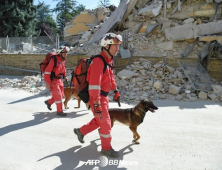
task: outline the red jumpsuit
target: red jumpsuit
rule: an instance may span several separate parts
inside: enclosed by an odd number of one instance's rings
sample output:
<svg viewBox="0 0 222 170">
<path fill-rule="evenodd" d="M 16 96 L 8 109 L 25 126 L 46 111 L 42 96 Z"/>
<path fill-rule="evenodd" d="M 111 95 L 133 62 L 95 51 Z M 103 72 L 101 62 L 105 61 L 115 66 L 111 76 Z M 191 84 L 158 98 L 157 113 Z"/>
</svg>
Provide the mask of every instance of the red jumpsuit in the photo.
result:
<svg viewBox="0 0 222 170">
<path fill-rule="evenodd" d="M 51 106 L 54 103 L 56 103 L 57 108 L 57 112 L 59 113 L 63 112 L 62 106 L 63 90 L 63 83 L 62 78 L 63 76 L 66 77 L 65 60 L 64 58 L 64 61 L 60 55 L 58 55 L 56 56 L 57 60 L 56 66 L 54 69 L 54 61 L 55 60 L 51 59 L 48 65 L 45 70 L 44 75 L 44 79 L 47 84 L 50 84 L 50 89 L 52 94 L 52 98 L 48 100 L 48 102 Z M 55 76 L 58 78 L 53 78 L 51 81 L 51 74 L 52 70 L 55 74 Z"/>
<path fill-rule="evenodd" d="M 94 102 L 100 100 L 100 102 L 102 109 L 102 116 L 100 120 L 98 117 L 94 117 L 89 123 L 84 125 L 80 128 L 80 132 L 84 135 L 100 127 L 101 146 L 103 150 L 108 150 L 112 149 L 111 142 L 111 124 L 110 117 L 108 111 L 109 107 L 109 103 L 108 92 L 112 89 L 116 89 L 116 85 L 114 75 L 112 69 L 108 66 L 104 73 L 103 72 L 104 64 L 102 60 L 102 59 L 98 58 L 94 58 L 90 65 L 88 69 L 87 78 L 88 83 L 89 81 L 89 97 L 90 95 L 89 103 L 93 112 L 94 112 Z M 107 63 L 112 65 L 113 59 L 109 59 L 103 52 L 99 53 L 104 57 Z"/>
</svg>

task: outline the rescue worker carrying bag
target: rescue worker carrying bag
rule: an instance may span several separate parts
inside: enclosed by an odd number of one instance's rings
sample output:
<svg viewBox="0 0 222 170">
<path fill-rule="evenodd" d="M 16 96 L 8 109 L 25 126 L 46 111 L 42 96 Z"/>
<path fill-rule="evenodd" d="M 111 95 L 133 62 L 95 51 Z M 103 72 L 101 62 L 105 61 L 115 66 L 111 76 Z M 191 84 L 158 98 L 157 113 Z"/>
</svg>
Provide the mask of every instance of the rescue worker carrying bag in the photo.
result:
<svg viewBox="0 0 222 170">
<path fill-rule="evenodd" d="M 97 55 L 90 58 L 82 58 L 78 60 L 78 62 L 77 67 L 73 70 L 72 75 L 70 87 L 71 87 L 73 83 L 73 85 L 78 93 L 78 97 L 85 103 L 88 103 L 89 99 L 88 87 L 88 83 L 86 79 L 87 75 L 87 71 L 89 66 L 93 59 L 97 57 L 101 58 L 104 63 L 104 67 L 103 72 L 104 73 L 108 65 L 112 68 L 114 67 L 112 66 L 106 62 L 104 58 L 100 55 Z"/>
</svg>

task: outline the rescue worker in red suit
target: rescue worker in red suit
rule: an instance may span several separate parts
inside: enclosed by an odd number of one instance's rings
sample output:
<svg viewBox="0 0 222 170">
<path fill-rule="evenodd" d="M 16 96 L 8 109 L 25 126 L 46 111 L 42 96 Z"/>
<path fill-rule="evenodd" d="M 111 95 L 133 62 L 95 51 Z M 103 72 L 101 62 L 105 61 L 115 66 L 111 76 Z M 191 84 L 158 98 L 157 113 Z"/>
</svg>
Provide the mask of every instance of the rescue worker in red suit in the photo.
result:
<svg viewBox="0 0 222 170">
<path fill-rule="evenodd" d="M 104 63 L 101 58 L 97 57 L 92 60 L 92 61 L 88 69 L 87 78 L 89 85 L 89 103 L 93 113 L 94 117 L 90 122 L 84 125 L 80 128 L 74 128 L 74 133 L 77 135 L 79 142 L 84 143 L 83 139 L 85 135 L 98 128 L 100 128 L 99 133 L 100 131 L 101 145 L 101 153 L 107 156 L 112 157 L 118 157 L 118 152 L 113 149 L 111 145 L 111 124 L 110 117 L 108 112 L 109 106 L 109 101 L 108 94 L 110 90 L 114 90 L 115 94 L 114 99 L 116 102 L 120 96 L 120 93 L 118 92 L 112 68 L 108 65 L 104 73 L 103 71 L 104 67 Z M 117 35 L 113 33 L 106 33 L 101 40 L 102 50 L 100 54 L 106 60 L 107 64 L 112 65 L 113 61 L 113 56 L 115 56 L 119 50 L 119 45 L 122 41 L 122 35 Z"/>
<path fill-rule="evenodd" d="M 57 61 L 55 69 L 54 66 L 54 61 L 55 60 L 51 59 L 48 65 L 45 70 L 44 75 L 44 79 L 46 83 L 46 88 L 51 90 L 52 98 L 44 102 L 49 110 L 52 110 L 51 107 L 52 104 L 55 103 L 57 108 L 57 115 L 60 116 L 66 116 L 66 113 L 63 112 L 63 105 L 62 101 L 63 97 L 63 82 L 62 78 L 64 78 L 66 82 L 68 80 L 66 76 L 65 60 L 68 52 L 69 52 L 69 47 L 63 46 L 59 48 L 59 53 L 56 57 Z"/>
</svg>

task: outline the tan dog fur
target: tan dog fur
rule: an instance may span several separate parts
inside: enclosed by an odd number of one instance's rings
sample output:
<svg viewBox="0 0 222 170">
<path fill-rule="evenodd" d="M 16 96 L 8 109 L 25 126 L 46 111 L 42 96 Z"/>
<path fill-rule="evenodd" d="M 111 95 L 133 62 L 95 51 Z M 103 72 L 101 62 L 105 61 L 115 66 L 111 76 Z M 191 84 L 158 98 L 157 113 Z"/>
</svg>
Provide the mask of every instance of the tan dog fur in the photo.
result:
<svg viewBox="0 0 222 170">
<path fill-rule="evenodd" d="M 72 97 L 77 99 L 78 101 L 78 107 L 73 107 L 76 108 L 80 108 L 80 104 L 81 100 L 78 96 L 78 93 L 75 89 L 75 87 L 71 87 L 70 89 L 70 87 L 66 87 L 65 89 L 64 87 L 64 95 L 65 101 L 63 102 L 64 104 L 65 109 L 69 109 L 69 107 L 67 105 L 68 102 Z"/>
</svg>

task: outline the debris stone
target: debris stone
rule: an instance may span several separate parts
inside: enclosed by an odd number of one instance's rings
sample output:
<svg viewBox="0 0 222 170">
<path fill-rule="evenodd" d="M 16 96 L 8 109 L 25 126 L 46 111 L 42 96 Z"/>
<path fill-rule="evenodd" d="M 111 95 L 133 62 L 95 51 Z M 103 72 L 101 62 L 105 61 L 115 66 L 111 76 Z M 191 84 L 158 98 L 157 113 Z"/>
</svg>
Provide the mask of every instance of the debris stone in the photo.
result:
<svg viewBox="0 0 222 170">
<path fill-rule="evenodd" d="M 122 97 L 121 102 L 131 103 L 132 104 L 140 100 L 145 98 L 149 98 L 153 100 L 162 99 L 170 99 L 174 100 L 190 102 L 194 102 L 198 100 L 211 100 L 217 102 L 222 102 L 222 83 L 216 83 L 212 85 L 212 90 L 207 92 L 203 91 L 197 91 L 192 87 L 191 82 L 187 79 L 185 74 L 181 68 L 176 68 L 169 66 L 165 67 L 166 69 L 160 67 L 163 63 L 161 61 L 155 64 L 148 60 L 140 57 L 139 61 L 133 62 L 133 64 L 129 65 L 124 69 L 116 73 L 115 77 L 117 85 Z M 10 78 L 10 76 L 5 76 L 1 75 L 0 78 L 0 88 L 3 89 L 9 88 L 14 89 L 21 89 L 33 93 L 38 93 L 42 95 L 49 95 L 51 92 L 45 88 L 45 84 L 44 80 L 42 80 L 40 75 L 32 76 L 21 76 L 13 78 Z M 71 80 L 71 74 L 72 70 L 67 70 L 67 77 Z M 114 94 L 111 91 L 109 97 L 111 101 Z M 188 70 L 193 70 L 191 66 Z M 203 83 L 200 85 L 205 86 L 205 84 Z"/>
<path fill-rule="evenodd" d="M 115 75 L 116 81 L 125 102 L 132 103 L 144 97 L 148 97 L 152 99 L 168 99 L 192 102 L 199 100 L 205 100 L 222 101 L 222 83 L 212 84 L 212 91 L 205 92 L 206 87 L 209 87 L 207 80 L 204 76 L 198 78 L 190 77 L 196 80 L 194 84 L 190 82 L 186 75 L 191 75 L 195 72 L 195 68 L 188 66 L 183 70 L 166 65 L 164 62 L 152 63 L 148 57 L 181 58 L 182 54 L 186 51 L 189 44 L 197 40 L 196 44 L 186 57 L 198 59 L 200 57 L 202 61 L 207 54 L 209 47 L 214 41 L 217 41 L 217 48 L 212 49 L 221 49 L 222 41 L 221 37 L 222 33 L 222 20 L 220 16 L 216 14 L 216 11 L 221 12 L 221 6 L 215 11 L 216 3 L 221 3 L 222 0 L 194 0 L 178 1 L 168 1 L 165 5 L 162 0 L 122 0 L 116 9 L 102 8 L 84 11 L 67 23 L 64 29 L 64 37 L 67 45 L 71 46 L 71 54 L 85 55 L 90 56 L 97 54 L 101 51 L 99 41 L 104 33 L 110 32 L 114 32 L 121 35 L 128 34 L 128 45 L 130 53 L 134 56 L 146 57 L 146 59 L 142 58 L 126 67 Z M 18 88 L 35 93 L 48 94 L 43 81 L 40 81 L 41 77 L 37 76 L 25 77 L 21 79 L 14 79 L 0 78 L 0 88 Z M 221 52 L 215 51 L 218 58 L 222 57 Z M 18 53 L 27 53 L 29 45 L 28 43 L 26 51 L 21 51 Z M 193 90 L 193 85 L 197 87 L 198 91 Z M 8 53 L 5 49 L 1 53 Z"/>
</svg>

